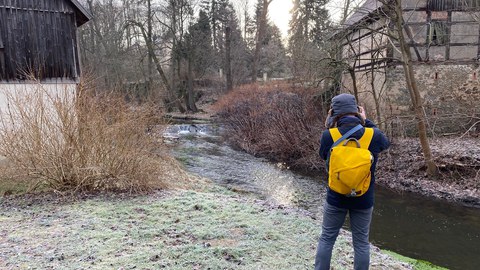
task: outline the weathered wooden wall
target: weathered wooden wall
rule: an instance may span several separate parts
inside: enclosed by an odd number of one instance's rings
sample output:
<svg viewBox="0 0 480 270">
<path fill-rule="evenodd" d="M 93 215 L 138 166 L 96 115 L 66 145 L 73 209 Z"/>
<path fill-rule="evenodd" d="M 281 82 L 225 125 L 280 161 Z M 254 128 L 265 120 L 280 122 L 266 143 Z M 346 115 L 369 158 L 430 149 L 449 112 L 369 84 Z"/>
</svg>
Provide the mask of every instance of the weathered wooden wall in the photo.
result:
<svg viewBox="0 0 480 270">
<path fill-rule="evenodd" d="M 79 68 L 77 48 L 75 8 L 70 1 L 62 0 L 0 0 L 0 81 L 12 81 L 25 79 L 26 74 L 34 74 L 38 79 L 57 78 L 65 78 L 74 79 L 79 76 Z"/>
</svg>

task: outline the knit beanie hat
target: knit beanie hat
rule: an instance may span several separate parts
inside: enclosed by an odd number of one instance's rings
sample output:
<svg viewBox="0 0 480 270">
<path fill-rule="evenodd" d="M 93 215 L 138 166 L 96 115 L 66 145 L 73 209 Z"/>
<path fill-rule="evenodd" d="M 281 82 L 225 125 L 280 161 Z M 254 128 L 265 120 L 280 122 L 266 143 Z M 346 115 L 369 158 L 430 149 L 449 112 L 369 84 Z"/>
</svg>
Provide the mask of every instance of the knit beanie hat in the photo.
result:
<svg viewBox="0 0 480 270">
<path fill-rule="evenodd" d="M 332 101 L 331 108 L 332 106 L 332 116 L 334 117 L 338 115 L 349 113 L 358 113 L 358 106 L 356 100 L 354 96 L 350 94 L 343 93 L 343 94 L 338 95 L 333 98 Z"/>
<path fill-rule="evenodd" d="M 350 113 L 354 114 L 358 113 L 358 108 L 356 100 L 354 96 L 350 94 L 343 93 L 334 97 L 332 100 L 331 106 L 332 112 L 331 116 L 326 119 L 325 125 L 327 128 L 331 128 L 335 125 L 334 121 L 337 116 L 346 114 Z"/>
</svg>

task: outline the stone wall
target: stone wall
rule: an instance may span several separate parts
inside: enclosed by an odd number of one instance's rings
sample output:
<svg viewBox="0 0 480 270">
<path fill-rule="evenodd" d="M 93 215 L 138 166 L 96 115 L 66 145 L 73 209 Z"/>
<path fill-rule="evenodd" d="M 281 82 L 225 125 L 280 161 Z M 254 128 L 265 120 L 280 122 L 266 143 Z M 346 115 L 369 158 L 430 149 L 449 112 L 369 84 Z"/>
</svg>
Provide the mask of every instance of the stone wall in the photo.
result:
<svg viewBox="0 0 480 270">
<path fill-rule="evenodd" d="M 479 78 L 480 72 L 478 65 L 416 65 L 414 68 L 418 86 L 421 92 L 425 107 L 430 110 L 425 113 L 430 114 L 442 113 L 444 114 L 461 113 L 470 113 L 476 109 L 480 114 L 480 82 Z M 402 67 L 398 66 L 396 68 L 392 68 L 387 71 L 388 83 L 392 100 L 399 105 L 399 109 L 404 110 L 409 106 L 410 99 L 405 99 L 404 96 L 408 94 L 408 89 L 406 88 L 403 69 Z"/>
<path fill-rule="evenodd" d="M 387 106 L 387 97 L 386 93 L 387 89 L 387 85 L 385 82 L 385 72 L 375 72 L 372 79 L 372 71 L 356 71 L 356 83 L 358 91 L 358 104 L 364 107 L 368 117 L 380 125 L 384 122 L 386 117 L 385 113 L 385 109 Z M 348 92 L 353 94 L 353 83 L 350 74 L 344 74 L 342 84 L 342 92 Z M 374 98 L 374 94 L 377 98 L 380 108 L 380 113 L 377 112 L 377 106 Z"/>
</svg>

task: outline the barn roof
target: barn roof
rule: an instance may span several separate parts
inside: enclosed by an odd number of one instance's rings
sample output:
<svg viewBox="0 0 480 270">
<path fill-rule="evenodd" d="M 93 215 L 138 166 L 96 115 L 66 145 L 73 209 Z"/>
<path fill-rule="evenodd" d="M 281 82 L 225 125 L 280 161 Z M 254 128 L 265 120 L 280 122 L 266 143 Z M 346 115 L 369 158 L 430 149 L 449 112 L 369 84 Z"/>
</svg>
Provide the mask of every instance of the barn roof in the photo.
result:
<svg viewBox="0 0 480 270">
<path fill-rule="evenodd" d="M 377 0 L 366 0 L 361 7 L 360 7 L 349 17 L 347 19 L 344 24 L 347 27 L 352 26 L 354 25 L 373 12 L 379 8 L 383 6 L 383 3 Z"/>
<path fill-rule="evenodd" d="M 93 18 L 92 14 L 86 9 L 76 0 L 69 0 L 74 6 L 76 8 L 76 12 L 77 26 L 80 26 L 87 22 Z"/>
</svg>

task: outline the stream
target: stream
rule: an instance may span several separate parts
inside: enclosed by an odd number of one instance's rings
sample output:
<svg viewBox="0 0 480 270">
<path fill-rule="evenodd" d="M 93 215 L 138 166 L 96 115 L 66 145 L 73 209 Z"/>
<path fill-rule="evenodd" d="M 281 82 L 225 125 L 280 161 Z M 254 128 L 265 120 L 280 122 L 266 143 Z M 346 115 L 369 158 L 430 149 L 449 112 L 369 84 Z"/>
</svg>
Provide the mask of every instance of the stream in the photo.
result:
<svg viewBox="0 0 480 270">
<path fill-rule="evenodd" d="M 370 241 L 380 248 L 393 251 L 408 257 L 424 260 L 449 269 L 480 269 L 480 209 L 465 207 L 409 193 L 400 194 L 381 187 L 376 186 L 375 206 L 371 228 Z M 280 204 L 295 206 L 308 210 L 321 219 L 321 212 L 326 194 L 326 182 L 319 177 L 303 175 L 289 170 L 268 161 L 231 148 L 221 137 L 220 128 L 210 124 L 193 123 L 170 126 L 165 133 L 166 137 L 175 139 L 174 156 L 184 164 L 188 171 L 211 180 L 234 191 L 252 193 Z M 344 228 L 348 229 L 347 221 Z"/>
</svg>

